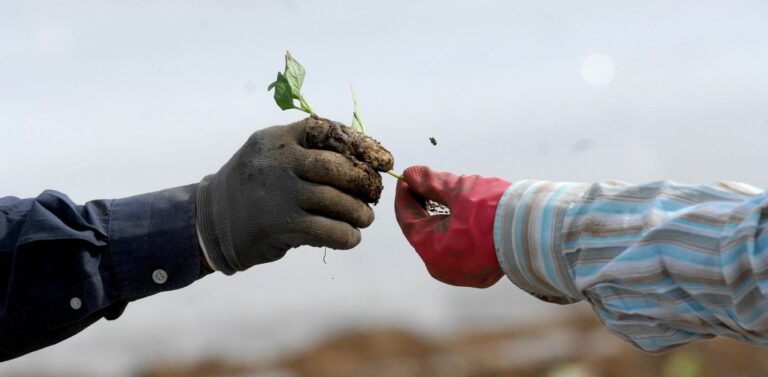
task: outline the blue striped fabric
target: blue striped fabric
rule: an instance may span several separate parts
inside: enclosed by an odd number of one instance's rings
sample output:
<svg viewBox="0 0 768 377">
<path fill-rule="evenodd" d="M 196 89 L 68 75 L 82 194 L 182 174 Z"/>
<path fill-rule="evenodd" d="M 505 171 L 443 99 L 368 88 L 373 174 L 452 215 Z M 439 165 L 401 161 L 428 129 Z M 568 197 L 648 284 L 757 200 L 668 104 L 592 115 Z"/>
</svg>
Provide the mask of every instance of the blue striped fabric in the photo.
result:
<svg viewBox="0 0 768 377">
<path fill-rule="evenodd" d="M 651 352 L 660 352 L 692 341 L 720 335 L 760 344 L 768 344 L 768 231 L 768 193 L 749 185 L 730 182 L 720 182 L 708 185 L 684 185 L 671 182 L 659 182 L 637 185 L 611 181 L 592 185 L 541 181 L 517 181 L 504 194 L 497 210 L 494 228 L 494 240 L 499 261 L 508 278 L 520 288 L 543 300 L 564 304 L 584 300 L 589 301 L 600 319 L 608 329 L 639 348 Z"/>
</svg>

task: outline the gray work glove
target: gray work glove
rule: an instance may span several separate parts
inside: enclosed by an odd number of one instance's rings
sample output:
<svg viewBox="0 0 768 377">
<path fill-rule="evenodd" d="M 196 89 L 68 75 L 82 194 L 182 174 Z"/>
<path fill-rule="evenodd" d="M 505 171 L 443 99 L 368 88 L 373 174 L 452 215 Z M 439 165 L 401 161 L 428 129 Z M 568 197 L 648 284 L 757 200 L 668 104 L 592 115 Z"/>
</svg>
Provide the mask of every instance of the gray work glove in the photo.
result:
<svg viewBox="0 0 768 377">
<path fill-rule="evenodd" d="M 199 185 L 197 195 L 197 228 L 206 257 L 212 268 L 229 275 L 258 264 L 281 259 L 289 249 L 304 245 L 337 249 L 350 249 L 361 242 L 360 228 L 369 226 L 375 217 L 373 211 L 361 198 L 371 202 L 377 200 L 381 192 L 381 177 L 374 169 L 392 168 L 392 156 L 375 141 L 340 124 L 319 118 L 308 118 L 290 125 L 271 127 L 254 133 L 240 150 L 215 174 L 205 177 Z M 353 139 L 377 150 L 355 155 L 351 143 Z M 308 139 L 315 137 L 318 130 L 335 134 L 326 140 L 326 145 Z M 335 151 L 306 148 L 307 143 L 320 148 L 334 149 Z M 385 160 L 362 163 L 357 158 Z"/>
</svg>

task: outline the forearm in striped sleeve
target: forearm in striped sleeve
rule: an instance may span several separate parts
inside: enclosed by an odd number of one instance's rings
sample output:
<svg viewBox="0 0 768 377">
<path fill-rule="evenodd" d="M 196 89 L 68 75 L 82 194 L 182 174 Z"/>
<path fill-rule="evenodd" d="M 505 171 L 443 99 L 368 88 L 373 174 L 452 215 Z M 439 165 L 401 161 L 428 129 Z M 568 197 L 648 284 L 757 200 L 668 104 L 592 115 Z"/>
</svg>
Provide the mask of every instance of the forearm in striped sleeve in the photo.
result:
<svg viewBox="0 0 768 377">
<path fill-rule="evenodd" d="M 660 351 L 695 340 L 721 335 L 762 344 L 768 343 L 768 238 L 765 234 L 768 197 L 764 192 L 748 185 L 730 183 L 696 186 L 662 182 L 634 186 L 618 183 L 586 185 L 530 181 L 514 183 L 505 194 L 497 211 L 494 235 L 498 257 L 506 274 L 519 287 L 548 301 L 566 303 L 587 298 L 603 322 L 611 331 L 644 350 Z"/>
</svg>

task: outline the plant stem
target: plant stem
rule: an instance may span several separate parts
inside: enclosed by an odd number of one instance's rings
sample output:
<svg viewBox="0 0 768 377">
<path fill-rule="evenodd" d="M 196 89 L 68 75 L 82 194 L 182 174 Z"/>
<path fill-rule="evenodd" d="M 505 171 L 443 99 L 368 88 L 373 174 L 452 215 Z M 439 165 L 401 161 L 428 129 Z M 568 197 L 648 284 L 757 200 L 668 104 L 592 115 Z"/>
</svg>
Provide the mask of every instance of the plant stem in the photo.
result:
<svg viewBox="0 0 768 377">
<path fill-rule="evenodd" d="M 404 179 L 403 176 L 400 175 L 396 173 L 392 170 L 390 170 L 386 172 L 386 173 L 401 181 L 405 180 Z"/>
<path fill-rule="evenodd" d="M 310 115 L 314 115 L 315 114 L 311 107 L 310 106 L 304 98 L 303 95 L 300 95 L 299 98 L 301 109 L 302 110 L 310 114 Z"/>
</svg>

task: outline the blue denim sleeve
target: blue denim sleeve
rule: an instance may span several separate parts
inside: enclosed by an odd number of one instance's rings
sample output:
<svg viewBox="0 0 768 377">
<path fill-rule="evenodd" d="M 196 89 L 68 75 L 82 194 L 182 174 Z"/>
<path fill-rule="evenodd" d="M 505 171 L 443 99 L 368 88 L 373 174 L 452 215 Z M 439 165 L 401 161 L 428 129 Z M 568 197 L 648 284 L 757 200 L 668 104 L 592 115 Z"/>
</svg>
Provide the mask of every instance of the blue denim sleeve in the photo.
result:
<svg viewBox="0 0 768 377">
<path fill-rule="evenodd" d="M 200 252 L 195 229 L 195 184 L 117 200 L 96 200 L 77 206 L 64 194 L 54 191 L 45 191 L 34 199 L 0 198 L 0 360 L 7 360 L 59 342 L 77 333 L 101 318 L 115 319 L 121 315 L 127 303 L 159 292 L 181 288 L 201 277 Z"/>
</svg>

